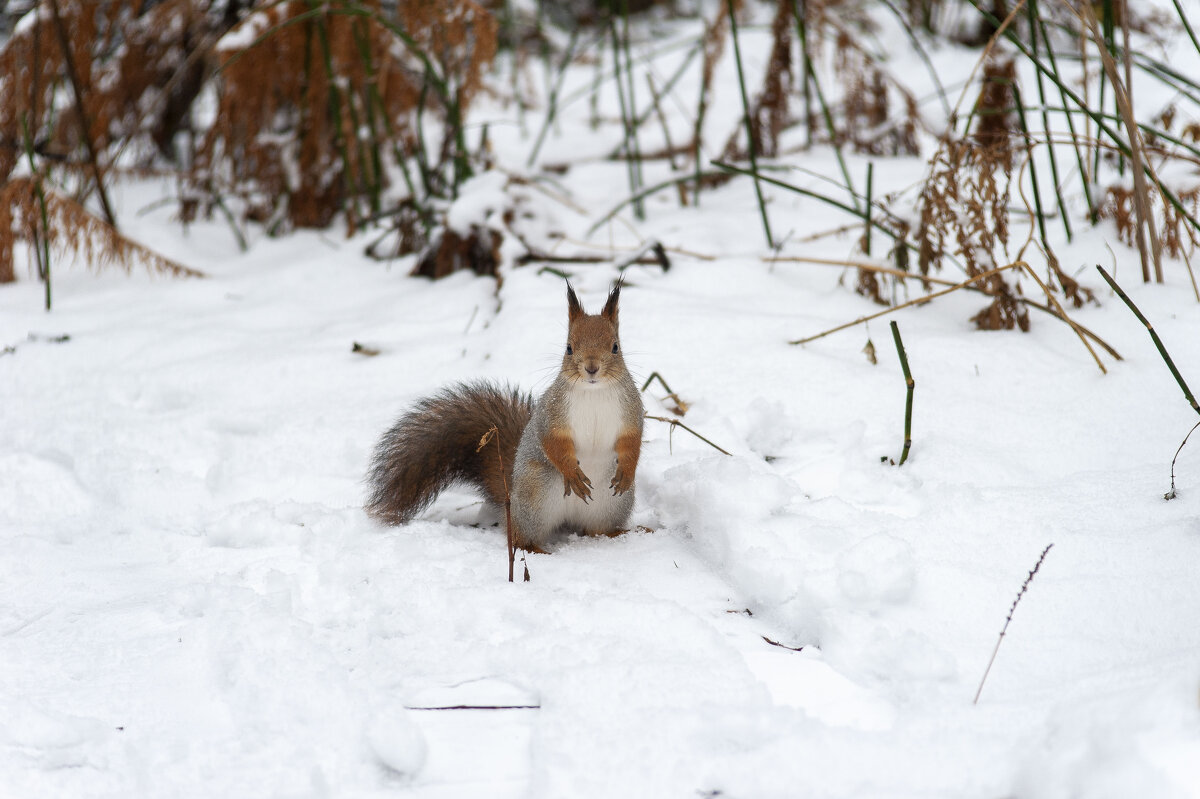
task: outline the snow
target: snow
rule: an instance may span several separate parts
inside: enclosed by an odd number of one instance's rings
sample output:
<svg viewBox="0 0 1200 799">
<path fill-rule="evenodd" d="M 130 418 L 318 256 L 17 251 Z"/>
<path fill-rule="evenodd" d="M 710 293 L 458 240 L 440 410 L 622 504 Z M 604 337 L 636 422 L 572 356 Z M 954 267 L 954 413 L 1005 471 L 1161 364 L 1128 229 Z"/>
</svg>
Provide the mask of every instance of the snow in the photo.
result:
<svg viewBox="0 0 1200 799">
<path fill-rule="evenodd" d="M 239 24 L 221 38 L 216 45 L 216 51 L 223 53 L 232 53 L 244 50 L 254 43 L 279 20 L 286 19 L 289 11 L 289 3 L 283 2 L 278 4 L 278 8 L 272 7 L 275 12 L 274 16 L 267 12 L 257 12 L 249 15 Z"/>
<path fill-rule="evenodd" d="M 0 394 L 0 796 L 673 797 L 1200 797 L 1200 443 L 1183 449 L 1176 468 L 1179 498 L 1164 502 L 1171 456 L 1195 418 L 1142 327 L 1093 273 L 1118 258 L 1117 277 L 1154 324 L 1183 374 L 1200 383 L 1200 316 L 1183 264 L 1168 263 L 1166 285 L 1141 285 L 1134 255 L 1104 226 L 1083 232 L 1058 255 L 1102 301 L 1071 313 L 1122 353 L 1103 376 L 1069 328 L 1042 316 L 1029 334 L 974 332 L 967 321 L 982 301 L 960 293 L 897 314 L 916 383 L 911 457 L 899 468 L 905 387 L 885 318 L 796 348 L 785 343 L 872 312 L 836 268 L 770 261 L 748 181 L 733 182 L 685 210 L 668 193 L 648 199 L 644 224 L 627 210 L 588 239 L 587 228 L 628 194 L 623 164 L 597 159 L 574 165 L 549 194 L 494 173 L 478 176 L 451 210 L 452 225 L 496 224 L 505 198 L 529 210 L 528 239 L 549 249 L 626 252 L 654 238 L 669 247 L 673 268 L 631 267 L 622 296 L 622 340 L 638 385 L 657 370 L 690 406 L 683 422 L 732 453 L 727 457 L 685 431 L 648 420 L 632 522 L 650 529 L 611 539 L 565 538 L 551 554 L 527 556 L 531 582 L 508 584 L 503 532 L 475 525 L 479 498 L 454 488 L 412 524 L 384 529 L 363 515 L 363 477 L 375 440 L 412 401 L 450 381 L 485 377 L 542 390 L 554 376 L 566 324 L 564 285 L 554 273 L 506 265 L 503 283 L 459 273 L 436 283 L 405 277 L 412 259 L 380 264 L 335 232 L 253 240 L 244 254 L 220 221 L 180 228 L 166 207 L 135 213 L 172 189 L 152 182 L 118 184 L 112 193 L 127 233 L 210 277 L 179 281 L 57 265 L 54 312 L 41 311 L 41 285 L 28 278 L 0 290 Z M 543 164 L 611 150 L 613 128 L 591 131 L 581 99 L 545 143 Z M 847 220 L 796 195 L 770 190 L 772 220 L 799 239 Z M 610 265 L 566 265 L 586 307 L 598 307 L 617 272 Z M 1016 610 L 977 705 L 971 703 L 1015 595 L 1047 543 L 1055 544 Z M 523 164 L 533 135 L 496 124 L 491 133 L 501 164 Z M 858 233 L 786 247 L 784 253 L 847 258 Z M 657 383 L 645 393 L 651 415 L 670 416 Z M 727 90 L 709 121 L 736 119 Z M 889 174 L 899 187 L 913 180 L 911 162 Z M 381 349 L 375 358 L 352 353 L 356 340 Z M 830 171 L 822 153 L 796 163 Z M 860 353 L 869 335 L 880 363 Z"/>
</svg>

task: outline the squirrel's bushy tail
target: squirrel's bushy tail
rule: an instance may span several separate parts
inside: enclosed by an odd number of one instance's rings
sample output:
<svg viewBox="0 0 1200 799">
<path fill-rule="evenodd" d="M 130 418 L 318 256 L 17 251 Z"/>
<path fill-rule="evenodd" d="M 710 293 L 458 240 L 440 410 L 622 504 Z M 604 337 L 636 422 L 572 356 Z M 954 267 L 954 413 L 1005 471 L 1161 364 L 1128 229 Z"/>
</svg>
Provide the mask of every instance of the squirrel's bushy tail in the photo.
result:
<svg viewBox="0 0 1200 799">
<path fill-rule="evenodd" d="M 479 487 L 490 501 L 502 507 L 505 501 L 505 480 L 511 488 L 513 464 L 521 435 L 532 414 L 533 398 L 509 387 L 481 381 L 454 385 L 420 401 L 384 435 L 377 447 L 368 476 L 370 495 L 365 509 L 371 516 L 387 524 L 405 523 L 429 505 L 449 484 L 459 481 Z M 495 440 L 479 451 L 480 439 L 494 426 L 498 431 L 502 471 Z"/>
</svg>

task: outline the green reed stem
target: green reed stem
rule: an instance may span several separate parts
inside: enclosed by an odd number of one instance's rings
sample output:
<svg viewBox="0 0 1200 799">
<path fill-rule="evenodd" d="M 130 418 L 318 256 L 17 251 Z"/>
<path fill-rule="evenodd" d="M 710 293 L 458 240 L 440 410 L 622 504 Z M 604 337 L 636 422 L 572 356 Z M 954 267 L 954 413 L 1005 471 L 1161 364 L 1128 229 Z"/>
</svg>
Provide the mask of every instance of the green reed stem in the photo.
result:
<svg viewBox="0 0 1200 799">
<path fill-rule="evenodd" d="M 758 174 L 757 149 L 753 118 L 746 87 L 734 5 L 734 0 L 727 0 L 727 6 L 730 22 L 738 80 L 744 112 L 743 116 L 747 138 L 748 153 L 757 201 L 768 248 L 775 248 L 764 198 Z"/>
</svg>

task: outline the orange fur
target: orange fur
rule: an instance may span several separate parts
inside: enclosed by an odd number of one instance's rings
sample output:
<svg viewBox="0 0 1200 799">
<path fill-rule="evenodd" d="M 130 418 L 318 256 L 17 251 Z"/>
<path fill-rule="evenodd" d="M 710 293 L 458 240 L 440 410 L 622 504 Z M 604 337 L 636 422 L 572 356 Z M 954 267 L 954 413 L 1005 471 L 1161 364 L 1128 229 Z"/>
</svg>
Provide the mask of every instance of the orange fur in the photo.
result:
<svg viewBox="0 0 1200 799">
<path fill-rule="evenodd" d="M 621 494 L 627 491 L 632 487 L 640 453 L 641 433 L 635 429 L 629 429 L 622 432 L 616 441 L 614 447 L 617 458 L 617 467 L 610 486 L 614 490 L 614 494 Z"/>
<path fill-rule="evenodd" d="M 564 496 L 574 493 L 586 502 L 591 496 L 591 481 L 579 467 L 574 441 L 569 430 L 551 429 L 542 441 L 542 448 L 548 460 L 562 474 L 564 482 Z"/>
</svg>

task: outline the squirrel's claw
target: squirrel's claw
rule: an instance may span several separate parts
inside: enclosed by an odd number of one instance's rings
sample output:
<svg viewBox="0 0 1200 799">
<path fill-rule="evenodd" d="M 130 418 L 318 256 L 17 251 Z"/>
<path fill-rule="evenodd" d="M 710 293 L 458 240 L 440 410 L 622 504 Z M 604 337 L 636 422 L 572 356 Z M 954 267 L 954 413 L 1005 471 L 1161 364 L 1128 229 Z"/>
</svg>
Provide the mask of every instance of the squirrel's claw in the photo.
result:
<svg viewBox="0 0 1200 799">
<path fill-rule="evenodd" d="M 574 493 L 582 500 L 586 503 L 591 500 L 591 489 L 592 485 L 590 480 L 581 470 L 577 468 L 575 474 L 570 477 L 564 476 L 564 497 Z"/>
<path fill-rule="evenodd" d="M 627 492 L 632 486 L 632 476 L 627 477 L 623 468 L 619 464 L 609 486 L 613 491 L 613 497 Z"/>
</svg>

